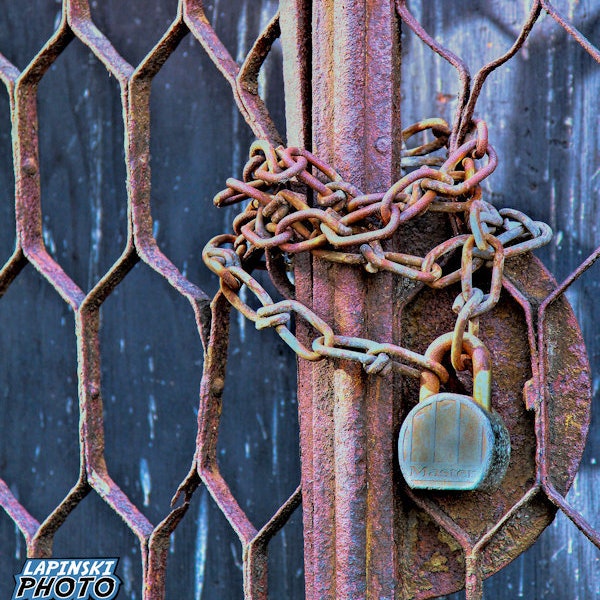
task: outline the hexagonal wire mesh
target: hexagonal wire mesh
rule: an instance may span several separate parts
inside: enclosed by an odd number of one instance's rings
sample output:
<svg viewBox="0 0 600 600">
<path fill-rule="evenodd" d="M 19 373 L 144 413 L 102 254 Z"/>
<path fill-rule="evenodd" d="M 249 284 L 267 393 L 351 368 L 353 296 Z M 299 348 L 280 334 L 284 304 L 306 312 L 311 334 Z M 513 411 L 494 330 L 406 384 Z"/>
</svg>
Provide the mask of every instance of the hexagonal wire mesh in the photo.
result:
<svg viewBox="0 0 600 600">
<path fill-rule="evenodd" d="M 175 18 L 153 49 L 135 67 L 128 63 L 95 25 L 87 0 L 64 0 L 60 18 L 50 39 L 21 72 L 0 54 L 0 77 L 8 90 L 13 126 L 17 242 L 14 252 L 0 272 L 0 290 L 5 293 L 29 263 L 57 292 L 75 316 L 80 427 L 80 474 L 71 491 L 40 523 L 16 497 L 8 482 L 0 481 L 0 503 L 26 539 L 28 557 L 50 557 L 55 534 L 85 496 L 93 491 L 116 513 L 139 540 L 145 599 L 163 598 L 171 534 L 178 528 L 198 487 L 204 485 L 241 542 L 244 598 L 267 598 L 267 567 L 269 542 L 302 502 L 299 486 L 262 527 L 257 529 L 239 503 L 219 468 L 217 443 L 228 352 L 228 305 L 220 295 L 212 300 L 177 268 L 157 246 L 154 222 L 151 215 L 150 138 L 150 85 L 185 36 L 195 37 L 229 85 L 239 111 L 256 137 L 277 144 L 281 139 L 257 90 L 258 73 L 280 31 L 278 14 L 272 17 L 246 57 L 234 60 L 215 32 L 201 0 L 180 0 Z M 140 260 L 166 280 L 191 306 L 204 349 L 204 364 L 198 412 L 198 434 L 192 468 L 174 496 L 182 502 L 154 526 L 111 476 L 105 460 L 103 404 L 101 394 L 100 310 L 106 300 L 125 280 Z M 119 85 L 125 141 L 125 167 L 127 179 L 127 234 L 122 254 L 107 271 L 92 281 L 88 292 L 83 291 L 59 264 L 45 230 L 40 197 L 40 164 L 37 118 L 37 100 L 40 83 L 65 49 L 77 37 L 105 67 Z M 412 500 L 463 548 L 467 561 L 466 582 L 470 599 L 481 595 L 481 553 L 513 515 L 536 494 L 544 495 L 596 545 L 600 547 L 600 534 L 553 485 L 550 458 L 544 445 L 548 432 L 546 394 L 535 408 L 535 426 L 538 439 L 537 481 L 515 505 L 498 519 L 480 539 L 473 540 L 433 503 L 415 495 Z M 397 0 L 396 9 L 401 22 L 459 72 L 460 82 L 454 130 L 458 134 L 470 124 L 478 98 L 490 73 L 526 50 L 526 40 L 545 12 L 598 63 L 600 52 L 548 0 L 535 0 L 511 50 L 479 70 L 473 79 L 465 63 L 428 34 L 403 0 Z M 544 320 L 549 309 L 600 256 L 600 248 L 596 248 L 565 277 L 562 283 L 535 308 L 524 299 L 522 305 L 529 323 L 538 322 L 537 335 L 530 325 L 532 353 L 539 352 L 538 389 L 545 390 L 547 362 Z M 283 10 L 305 12 L 310 4 L 286 1 Z M 299 30 L 299 41 L 306 40 L 308 32 Z"/>
</svg>

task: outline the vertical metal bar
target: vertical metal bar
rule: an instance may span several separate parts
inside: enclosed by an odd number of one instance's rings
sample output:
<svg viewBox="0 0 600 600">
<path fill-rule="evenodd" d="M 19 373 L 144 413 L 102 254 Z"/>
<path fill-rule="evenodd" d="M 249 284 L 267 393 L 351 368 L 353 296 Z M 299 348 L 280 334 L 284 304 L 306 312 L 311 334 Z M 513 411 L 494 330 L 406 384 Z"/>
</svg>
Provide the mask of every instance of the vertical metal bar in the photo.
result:
<svg viewBox="0 0 600 600">
<path fill-rule="evenodd" d="M 367 377 L 359 364 L 343 361 L 323 361 L 312 365 L 300 364 L 299 398 L 303 463 L 303 509 L 305 513 L 306 599 L 395 598 L 399 584 L 398 579 L 393 466 L 394 414 L 393 380 Z M 388 188 L 399 173 L 399 30 L 392 1 L 361 0 L 350 4 L 339 0 L 313 0 L 312 7 L 312 151 L 335 166 L 344 179 L 371 192 Z M 314 257 L 311 264 L 299 261 L 296 265 L 296 287 L 298 300 L 311 306 L 341 334 L 391 341 L 394 337 L 393 281 L 389 274 L 369 275 L 350 266 L 329 264 Z M 288 130 L 298 137 L 298 111 L 288 116 Z M 286 46 L 286 29 L 282 22 L 282 35 Z"/>
<path fill-rule="evenodd" d="M 281 37 L 284 67 L 284 78 L 286 106 L 287 144 L 309 147 L 311 142 L 311 100 L 310 93 L 311 71 L 311 0 L 280 0 L 280 15 Z M 302 493 L 304 544 L 305 586 L 308 598 L 314 588 L 313 545 L 313 482 L 312 395 L 312 366 L 306 361 L 298 360 L 298 395 L 301 457 L 302 469 Z M 312 266 L 310 254 L 302 253 L 296 256 L 295 269 L 297 274 L 301 274 L 302 282 L 298 281 L 296 287 L 296 298 L 309 307 L 312 303 Z M 304 321 L 299 320 L 296 333 L 305 344 L 309 343 L 310 333 Z"/>
</svg>

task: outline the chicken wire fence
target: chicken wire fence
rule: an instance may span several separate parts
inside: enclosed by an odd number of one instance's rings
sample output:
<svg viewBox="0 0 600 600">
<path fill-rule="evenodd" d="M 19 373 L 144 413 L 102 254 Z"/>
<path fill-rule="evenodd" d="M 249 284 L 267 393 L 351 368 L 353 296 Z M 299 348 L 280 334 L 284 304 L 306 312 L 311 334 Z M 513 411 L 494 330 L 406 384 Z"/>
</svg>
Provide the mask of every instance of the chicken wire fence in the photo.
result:
<svg viewBox="0 0 600 600">
<path fill-rule="evenodd" d="M 280 32 L 279 13 L 273 15 L 245 58 L 235 61 L 217 35 L 202 0 L 180 0 L 174 20 L 154 47 L 136 67 L 128 63 L 94 23 L 87 0 L 65 0 L 54 33 L 24 69 L 19 70 L 0 54 L 0 76 L 10 99 L 15 187 L 16 248 L 0 272 L 0 288 L 4 294 L 29 264 L 35 268 L 73 312 L 77 342 L 77 368 L 79 403 L 79 476 L 65 498 L 40 522 L 29 513 L 26 502 L 16 498 L 11 481 L 0 480 L 0 502 L 25 539 L 28 557 L 51 557 L 54 537 L 69 515 L 89 493 L 98 494 L 139 540 L 144 599 L 163 599 L 172 532 L 185 525 L 184 517 L 194 494 L 203 485 L 236 534 L 242 547 L 243 591 L 245 598 L 267 598 L 269 543 L 300 505 L 302 493 L 299 486 L 263 525 L 257 527 L 243 510 L 219 468 L 217 443 L 228 352 L 228 311 L 223 297 L 217 297 L 211 306 L 211 298 L 180 271 L 157 245 L 155 224 L 151 215 L 150 134 L 151 83 L 186 35 L 197 40 L 229 86 L 237 107 L 257 138 L 277 144 L 282 140 L 259 93 L 259 72 Z M 105 460 L 104 415 L 101 380 L 100 313 L 105 300 L 120 286 L 140 260 L 166 280 L 191 306 L 204 352 L 203 376 L 200 393 L 197 443 L 190 473 L 174 493 L 173 509 L 157 524 L 152 524 L 112 477 Z M 104 66 L 119 85 L 123 120 L 127 190 L 127 235 L 119 258 L 84 291 L 64 270 L 45 236 L 40 187 L 40 164 L 37 115 L 39 85 L 59 56 L 75 38 L 85 45 Z M 480 539 L 472 540 L 433 503 L 419 496 L 412 500 L 461 546 L 468 558 L 465 583 L 470 585 L 469 597 L 476 598 L 481 592 L 481 553 L 503 526 L 534 498 L 542 494 L 568 517 L 595 546 L 600 546 L 600 534 L 553 484 L 550 458 L 543 443 L 548 435 L 547 393 L 535 409 L 535 426 L 538 439 L 537 482 Z M 495 70 L 527 51 L 527 39 L 544 14 L 572 38 L 598 63 L 600 53 L 567 18 L 546 0 L 533 0 L 528 16 L 509 51 L 471 76 L 467 64 L 429 35 L 404 1 L 398 0 L 395 7 L 400 21 L 458 72 L 460 84 L 453 129 L 458 133 L 470 123 L 486 79 Z M 595 249 L 536 307 L 523 300 L 522 307 L 530 324 L 531 350 L 538 353 L 540 391 L 545 389 L 547 361 L 543 322 L 549 309 L 600 256 L 600 248 Z M 310 11 L 309 3 L 282 2 L 280 9 Z M 310 31 L 298 31 L 299 38 L 310 38 Z"/>
</svg>

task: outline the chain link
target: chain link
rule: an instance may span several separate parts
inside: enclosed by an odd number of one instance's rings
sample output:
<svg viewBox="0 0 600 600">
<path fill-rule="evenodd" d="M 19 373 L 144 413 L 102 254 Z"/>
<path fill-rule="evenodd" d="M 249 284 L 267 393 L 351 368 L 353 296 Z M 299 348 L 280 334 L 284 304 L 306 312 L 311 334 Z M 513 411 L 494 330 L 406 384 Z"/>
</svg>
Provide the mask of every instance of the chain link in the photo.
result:
<svg viewBox="0 0 600 600">
<path fill-rule="evenodd" d="M 465 332 L 477 334 L 480 317 L 497 305 L 502 287 L 504 260 L 547 244 L 552 236 L 551 227 L 511 208 L 497 209 L 482 198 L 481 182 L 496 169 L 497 155 L 488 141 L 488 128 L 483 120 L 473 122 L 474 137 L 449 153 L 447 158 L 430 155 L 447 147 L 451 129 L 443 119 L 426 119 L 403 130 L 403 168 L 416 168 L 403 176 L 384 193 L 364 193 L 339 175 L 333 168 L 307 150 L 293 147 L 275 147 L 263 140 L 252 143 L 242 179 L 228 178 L 225 189 L 215 196 L 214 203 L 221 207 L 247 201 L 246 209 L 233 220 L 233 234 L 217 236 L 208 243 L 202 255 L 207 266 L 220 277 L 222 290 L 229 302 L 260 329 L 272 327 L 293 350 L 304 359 L 314 361 L 327 357 L 357 360 L 369 374 L 387 374 L 392 367 L 407 375 L 417 377 L 423 369 L 434 372 L 443 383 L 449 375 L 441 364 L 395 344 L 381 344 L 371 340 L 338 335 L 310 309 L 295 300 L 275 302 L 258 282 L 243 267 L 243 262 L 255 252 L 277 248 L 290 256 L 305 251 L 331 262 L 361 266 L 369 273 L 387 271 L 434 288 L 440 288 L 460 282 L 462 290 L 452 306 L 457 316 L 450 360 L 456 370 L 464 370 L 463 340 Z M 456 235 L 435 246 L 424 257 L 385 251 L 381 242 L 390 238 L 402 224 L 429 211 L 454 214 L 467 224 L 470 232 Z M 308 322 L 320 335 L 313 340 L 311 348 L 305 347 L 289 329 L 292 313 Z M 484 265 L 491 267 L 490 289 L 487 293 L 473 285 L 473 274 Z M 458 248 L 462 251 L 461 267 L 445 275 L 441 264 Z M 263 306 L 256 311 L 240 299 L 238 291 L 245 284 Z M 415 134 L 430 132 L 434 139 L 407 150 L 405 145 Z M 311 206 L 306 191 L 314 193 L 317 206 Z"/>
<path fill-rule="evenodd" d="M 209 241 L 203 252 L 203 259 L 208 268 L 220 277 L 221 290 L 231 305 L 247 318 L 255 323 L 257 329 L 273 328 L 290 348 L 301 357 L 310 361 L 318 361 L 326 357 L 355 360 L 361 363 L 369 374 L 381 373 L 386 374 L 393 368 L 406 375 L 419 378 L 422 368 L 434 372 L 443 383 L 448 380 L 448 373 L 444 366 L 417 353 L 393 344 L 381 344 L 367 339 L 335 335 L 331 327 L 310 309 L 298 301 L 290 300 L 275 302 L 257 280 L 244 270 L 239 256 L 233 249 L 225 248 L 222 244 L 233 244 L 236 236 L 220 235 Z M 292 312 L 302 318 L 320 334 L 313 340 L 311 349 L 303 345 L 287 326 L 291 321 Z M 242 285 L 246 285 L 262 305 L 256 311 L 238 295 Z M 420 369 L 416 369 L 403 363 L 411 363 Z"/>
</svg>

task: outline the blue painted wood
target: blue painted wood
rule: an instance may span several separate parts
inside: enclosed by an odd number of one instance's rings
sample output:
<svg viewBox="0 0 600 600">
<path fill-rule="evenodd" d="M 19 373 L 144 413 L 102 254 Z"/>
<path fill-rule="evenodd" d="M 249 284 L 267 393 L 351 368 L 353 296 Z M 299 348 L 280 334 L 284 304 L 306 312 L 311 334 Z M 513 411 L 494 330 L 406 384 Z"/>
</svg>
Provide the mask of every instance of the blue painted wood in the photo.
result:
<svg viewBox="0 0 600 600">
<path fill-rule="evenodd" d="M 597 107 L 600 70 L 548 17 L 537 26 L 526 49 L 489 80 L 476 113 L 487 120 L 501 163 L 484 190 L 498 207 L 516 207 L 555 228 L 555 242 L 539 254 L 560 280 L 600 243 L 599 213 L 600 159 Z M 168 512 L 170 497 L 186 473 L 193 455 L 202 354 L 190 308 L 164 281 L 139 265 L 107 301 L 102 313 L 103 391 L 106 407 L 106 454 L 111 475 L 155 524 Z M 126 225 L 122 114 L 115 82 L 81 44 L 75 41 L 41 81 L 40 94 L 41 172 L 46 246 L 76 282 L 87 289 L 107 270 L 123 248 Z M 30 267 L 15 282 L 0 303 L 0 472 L 36 518 L 43 519 L 77 479 L 77 381 L 73 315 Z M 200 253 L 206 239 L 229 228 L 234 210 L 217 211 L 210 200 L 228 176 L 240 173 L 252 135 L 231 101 L 230 91 L 197 44 L 188 35 L 154 81 L 152 100 L 153 217 L 159 246 L 189 278 L 211 293 L 218 284 L 201 263 Z M 261 525 L 296 486 L 299 476 L 294 356 L 272 332 L 258 332 L 241 317 L 233 316 L 231 365 L 225 396 L 219 458 L 226 479 L 256 525 Z M 241 597 L 241 555 L 235 536 L 206 493 L 198 490 L 187 516 L 173 537 L 167 582 L 168 598 L 237 599 Z M 561 515 L 531 550 L 486 582 L 486 594 L 496 600 L 523 598 L 591 598 L 600 595 L 599 554 Z M 528 9 L 529 1 L 449 3 L 416 0 L 410 5 L 430 31 L 476 66 L 507 49 Z M 120 555 L 125 599 L 140 599 L 141 575 L 138 544 L 120 521 L 95 495 L 89 495 L 56 535 L 56 555 Z M 126 59 L 137 65 L 175 16 L 175 0 L 92 1 L 94 19 Z M 404 39 L 403 121 L 407 124 L 430 115 L 451 118 L 457 86 L 454 72 L 409 34 Z M 0 0 L 0 51 L 22 69 L 50 35 L 60 10 L 60 2 Z M 241 60 L 260 28 L 277 7 L 273 0 L 206 1 L 207 13 L 233 56 Z M 271 598 L 299 599 L 303 589 L 301 518 L 299 512 L 271 545 Z M 8 259 L 14 242 L 13 184 L 7 95 L 0 90 L 0 262 Z M 580 320 L 594 369 L 596 397 L 600 384 L 600 347 L 597 267 L 567 293 Z M 584 462 L 568 499 L 597 524 L 600 440 L 595 420 Z M 10 597 L 13 576 L 24 560 L 24 544 L 9 518 L 0 514 L 0 598 Z M 281 57 L 277 48 L 259 85 L 279 125 L 283 128 Z M 598 42 L 598 5 L 594 0 L 563 2 L 574 21 Z"/>
</svg>

